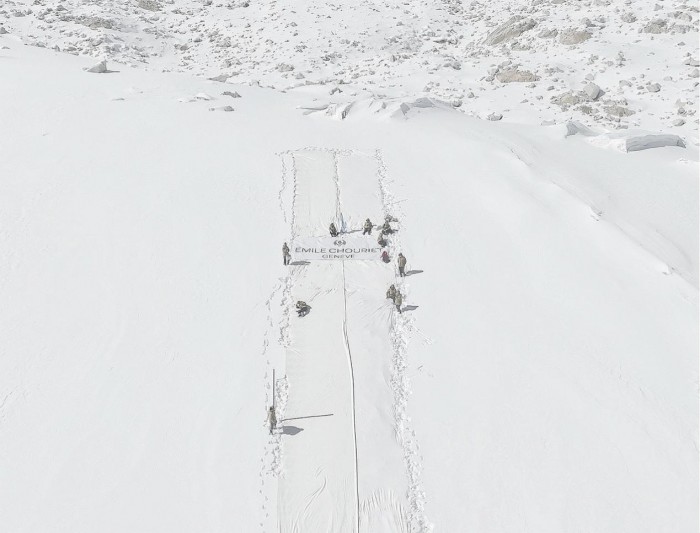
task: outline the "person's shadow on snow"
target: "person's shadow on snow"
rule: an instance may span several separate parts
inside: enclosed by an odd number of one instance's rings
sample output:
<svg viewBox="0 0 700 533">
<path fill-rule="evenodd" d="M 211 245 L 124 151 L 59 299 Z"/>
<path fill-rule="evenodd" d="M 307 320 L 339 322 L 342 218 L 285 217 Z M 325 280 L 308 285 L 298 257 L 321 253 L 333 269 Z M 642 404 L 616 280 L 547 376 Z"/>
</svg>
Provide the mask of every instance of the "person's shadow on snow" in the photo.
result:
<svg viewBox="0 0 700 533">
<path fill-rule="evenodd" d="M 406 272 L 406 276 L 409 276 L 422 273 L 425 272 L 422 270 L 410 270 Z"/>
<path fill-rule="evenodd" d="M 404 307 L 403 307 L 401 311 L 403 312 L 407 312 L 412 311 L 418 308 L 420 306 L 414 305 L 408 305 Z"/>
<path fill-rule="evenodd" d="M 296 435 L 301 432 L 304 431 L 303 428 L 301 428 L 293 426 L 286 426 L 286 425 L 282 427 L 282 434 L 287 435 L 293 436 Z"/>
</svg>

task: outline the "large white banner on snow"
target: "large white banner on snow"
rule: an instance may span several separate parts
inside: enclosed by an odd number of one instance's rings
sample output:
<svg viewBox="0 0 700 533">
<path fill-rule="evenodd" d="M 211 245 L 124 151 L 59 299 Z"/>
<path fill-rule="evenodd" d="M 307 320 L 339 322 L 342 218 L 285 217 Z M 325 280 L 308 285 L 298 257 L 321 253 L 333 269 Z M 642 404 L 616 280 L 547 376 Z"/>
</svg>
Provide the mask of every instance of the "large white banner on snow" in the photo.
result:
<svg viewBox="0 0 700 533">
<path fill-rule="evenodd" d="M 295 239 L 291 252 L 293 261 L 302 260 L 380 260 L 382 248 L 376 243 L 376 237 L 366 236 L 355 236 L 341 235 L 337 237 L 314 237 Z"/>
</svg>

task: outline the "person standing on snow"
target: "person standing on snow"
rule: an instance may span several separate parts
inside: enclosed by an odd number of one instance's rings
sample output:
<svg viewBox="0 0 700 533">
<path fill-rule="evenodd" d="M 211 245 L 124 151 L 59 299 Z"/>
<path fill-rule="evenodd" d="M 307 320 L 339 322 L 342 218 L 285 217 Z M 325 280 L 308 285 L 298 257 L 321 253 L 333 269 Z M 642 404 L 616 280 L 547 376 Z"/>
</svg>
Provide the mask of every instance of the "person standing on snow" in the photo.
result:
<svg viewBox="0 0 700 533">
<path fill-rule="evenodd" d="M 404 257 L 402 253 L 399 253 L 397 263 L 398 261 L 399 274 L 401 277 L 405 277 L 405 268 L 407 260 L 406 261 L 405 255 Z"/>
<path fill-rule="evenodd" d="M 370 235 L 373 227 L 373 225 L 368 217 L 364 223 L 363 230 L 363 235 L 367 234 Z"/>
<path fill-rule="evenodd" d="M 390 262 L 390 258 L 386 249 L 384 250 L 383 250 L 381 254 L 381 258 L 384 263 L 388 263 Z"/>
<path fill-rule="evenodd" d="M 393 233 L 393 230 L 389 221 L 385 221 L 381 229 L 381 233 L 385 235 Z"/>
<path fill-rule="evenodd" d="M 394 297 L 394 303 L 398 312 L 401 313 L 402 297 L 401 293 L 397 290 Z"/>
<path fill-rule="evenodd" d="M 338 236 L 338 232 L 334 223 L 332 222 L 329 227 L 329 231 L 331 236 L 333 237 L 337 237 Z"/>
<path fill-rule="evenodd" d="M 386 298 L 390 299 L 393 301 L 397 292 L 395 287 L 396 286 L 392 284 L 389 289 L 388 289 L 386 294 Z"/>
<path fill-rule="evenodd" d="M 309 313 L 310 309 L 310 308 L 306 302 L 302 301 L 297 301 L 296 305 L 296 309 L 298 314 L 298 317 L 302 317 Z"/>
<path fill-rule="evenodd" d="M 384 239 L 384 235 L 383 235 L 380 230 L 378 237 L 377 242 L 379 245 L 379 246 L 384 247 L 387 245 L 387 241 Z"/>
<path fill-rule="evenodd" d="M 283 245 L 282 249 L 283 255 L 283 261 L 285 266 L 290 264 L 291 259 L 290 250 L 286 242 Z"/>
<path fill-rule="evenodd" d="M 268 412 L 267 422 L 269 423 L 269 432 L 272 436 L 274 429 L 276 429 L 277 421 L 276 417 L 275 408 L 274 406 L 270 406 Z"/>
</svg>

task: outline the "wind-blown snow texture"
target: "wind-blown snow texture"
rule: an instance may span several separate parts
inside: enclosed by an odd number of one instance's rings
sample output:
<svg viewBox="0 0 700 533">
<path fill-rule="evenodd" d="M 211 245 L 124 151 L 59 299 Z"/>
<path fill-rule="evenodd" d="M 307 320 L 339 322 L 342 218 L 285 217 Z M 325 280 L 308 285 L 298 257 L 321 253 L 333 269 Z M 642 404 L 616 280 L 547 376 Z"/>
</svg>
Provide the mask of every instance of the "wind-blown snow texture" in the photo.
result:
<svg viewBox="0 0 700 533">
<path fill-rule="evenodd" d="M 321 6 L 261 4 L 168 4 L 148 0 L 135 3 L 3 3 L 0 37 L 0 509 L 0 529 L 15 532 L 369 531 L 376 532 L 533 531 L 690 532 L 698 529 L 698 160 L 692 56 L 683 66 L 685 45 L 696 38 L 697 11 L 688 3 L 664 3 L 651 20 L 651 5 L 541 3 L 498 10 L 479 4 Z M 389 245 L 392 262 L 340 262 L 282 265 L 281 242 L 324 233 L 330 221 L 357 232 L 366 216 L 379 223 L 386 213 L 399 219 Z M 589 56 L 615 35 L 626 46 L 641 28 L 621 67 L 592 59 L 594 104 L 575 103 Z M 544 98 L 515 106 L 517 91 L 543 91 L 544 71 L 544 57 L 556 56 L 563 71 L 555 95 L 569 110 Z M 283 91 L 192 77 L 234 72 L 229 78 L 283 88 L 318 75 L 330 82 Z M 108 57 L 105 74 L 86 72 L 97 60 L 23 45 L 23 41 Z M 380 51 L 394 30 L 405 52 L 383 74 Z M 279 430 L 269 436 L 264 416 L 271 401 L 275 369 Z M 638 122 L 646 131 L 609 131 L 611 114 L 637 110 L 618 124 Z M 638 77 L 631 89 L 600 82 L 618 69 Z M 497 50 L 522 66 L 483 73 Z M 393 281 L 405 297 L 399 316 L 384 295 Z M 329 44 L 326 12 L 347 26 Z M 394 259 L 400 250 L 408 257 L 407 278 L 397 280 Z M 676 96 L 686 124 L 667 128 Z M 472 84 L 475 96 L 456 108 L 450 100 Z M 292 308 L 298 298 L 311 304 L 311 314 L 299 319 Z M 681 136 L 655 149 L 649 132 Z M 462 68 L 441 66 L 448 47 Z M 503 113 L 502 122 L 483 121 L 470 115 Z M 130 68 L 111 59 L 141 63 L 152 71 Z M 460 38 L 455 20 L 475 34 Z M 472 68 L 496 81 L 470 79 Z M 631 26 L 616 35 L 616 16 Z M 442 15 L 454 24 L 429 28 Z M 518 12 L 526 17 L 497 27 Z M 677 72 L 659 66 L 672 58 Z M 419 89 L 433 77 L 429 95 Z"/>
</svg>

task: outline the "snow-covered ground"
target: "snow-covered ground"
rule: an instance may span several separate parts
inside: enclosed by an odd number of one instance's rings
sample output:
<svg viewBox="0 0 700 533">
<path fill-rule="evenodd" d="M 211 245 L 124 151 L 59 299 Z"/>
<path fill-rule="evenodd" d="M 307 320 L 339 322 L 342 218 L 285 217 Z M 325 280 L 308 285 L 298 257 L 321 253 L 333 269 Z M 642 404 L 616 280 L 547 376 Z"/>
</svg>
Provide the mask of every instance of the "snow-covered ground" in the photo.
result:
<svg viewBox="0 0 700 533">
<path fill-rule="evenodd" d="M 659 12 L 677 24 L 662 34 L 637 34 L 663 44 L 652 57 L 675 61 L 676 74 L 644 59 L 640 42 L 625 67 L 591 65 L 601 89 L 617 94 L 617 85 L 600 79 L 632 64 L 637 72 L 674 77 L 658 93 L 626 87 L 644 132 L 605 130 L 609 118 L 573 123 L 545 98 L 526 112 L 511 92 L 528 86 L 481 81 L 474 87 L 477 115 L 506 110 L 482 103 L 501 98 L 512 107 L 512 122 L 484 121 L 455 106 L 419 93 L 439 52 L 421 48 L 385 75 L 396 91 L 370 92 L 360 56 L 333 56 L 327 83 L 283 91 L 192 76 L 223 70 L 218 45 L 230 23 L 230 58 L 248 58 L 240 78 L 280 87 L 317 66 L 310 54 L 290 51 L 294 41 L 265 43 L 270 27 L 290 23 L 291 5 L 79 3 L 66 1 L 53 4 L 4 3 L 0 56 L 0 530 L 11 532 L 191 532 L 195 531 L 400 532 L 692 532 L 698 529 L 698 153 L 692 66 L 683 64 L 685 49 L 695 43 L 697 14 L 692 4 L 663 2 Z M 524 63 L 527 42 L 546 42 L 537 61 L 556 56 L 576 77 L 565 77 L 555 93 L 578 88 L 587 71 L 572 59 L 608 47 L 602 36 L 626 40 L 652 17 L 652 5 L 541 3 L 527 7 L 542 28 L 589 16 L 593 37 L 572 49 L 540 36 L 535 26 L 507 48 L 510 59 L 539 74 L 541 66 Z M 325 234 L 331 219 L 356 233 L 367 216 L 377 223 L 388 213 L 399 219 L 388 246 L 393 261 L 312 261 L 282 266 L 281 243 Z M 497 62 L 482 38 L 519 9 L 514 5 L 486 17 L 487 3 L 424 5 L 410 2 L 393 10 L 414 27 L 448 12 L 477 33 L 474 63 Z M 362 4 L 344 24 L 384 39 L 392 26 L 403 40 L 429 41 L 397 25 L 381 5 Z M 349 12 L 320 2 L 298 12 L 306 44 L 336 31 L 320 18 L 329 10 L 339 25 Z M 115 58 L 153 65 L 150 72 L 109 61 L 110 74 L 87 73 L 96 60 L 23 45 L 26 41 L 101 55 L 108 43 Z M 640 10 L 625 35 L 595 18 L 612 14 Z M 264 417 L 271 400 L 274 369 L 280 429 L 269 436 Z M 675 97 L 687 99 L 685 125 L 667 129 Z M 429 94 L 447 100 L 468 78 L 470 60 L 454 73 L 468 76 Z M 428 47 L 459 47 L 468 36 L 452 41 L 446 25 Z M 401 315 L 384 296 L 391 282 L 405 295 Z M 85 24 L 82 15 L 113 17 L 120 12 L 119 25 Z M 407 256 L 409 277 L 397 279 L 395 258 L 400 250 Z M 305 58 L 293 71 L 275 67 L 280 57 Z M 293 304 L 301 298 L 312 306 L 308 316 L 297 318 Z M 385 45 L 366 36 L 367 58 Z M 258 23 L 222 14 L 257 12 Z M 558 123 L 542 127 L 538 109 Z M 352 89 L 337 84 L 340 76 L 355 80 Z M 340 38 L 327 45 L 358 48 Z M 659 141 L 670 146 L 633 151 Z M 649 138 L 649 131 L 681 137 Z"/>
</svg>

